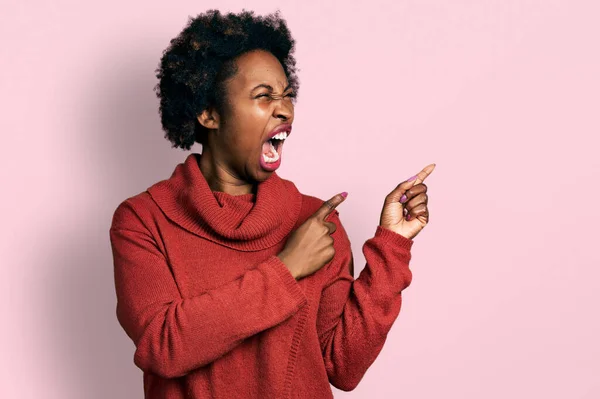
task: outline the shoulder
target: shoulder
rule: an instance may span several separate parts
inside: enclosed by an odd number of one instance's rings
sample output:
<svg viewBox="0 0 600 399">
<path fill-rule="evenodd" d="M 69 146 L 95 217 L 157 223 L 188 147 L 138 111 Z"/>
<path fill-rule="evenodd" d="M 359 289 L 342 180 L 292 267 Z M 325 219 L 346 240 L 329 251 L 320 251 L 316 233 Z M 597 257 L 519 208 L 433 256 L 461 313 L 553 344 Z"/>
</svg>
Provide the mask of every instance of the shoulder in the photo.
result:
<svg viewBox="0 0 600 399">
<path fill-rule="evenodd" d="M 153 214 L 160 210 L 152 199 L 148 191 L 145 191 L 128 198 L 120 202 L 113 213 L 111 224 L 111 229 L 127 229 L 134 230 L 144 228 L 148 229 L 148 221 L 153 219 Z"/>
</svg>

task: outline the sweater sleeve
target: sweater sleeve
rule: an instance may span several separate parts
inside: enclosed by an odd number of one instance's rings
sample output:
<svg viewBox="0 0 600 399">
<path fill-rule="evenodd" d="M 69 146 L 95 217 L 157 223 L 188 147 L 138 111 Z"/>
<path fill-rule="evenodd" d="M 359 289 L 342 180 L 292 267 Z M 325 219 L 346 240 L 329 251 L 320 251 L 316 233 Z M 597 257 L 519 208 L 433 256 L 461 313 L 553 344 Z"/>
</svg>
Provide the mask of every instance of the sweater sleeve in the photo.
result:
<svg viewBox="0 0 600 399">
<path fill-rule="evenodd" d="M 328 279 L 322 292 L 317 321 L 317 329 L 326 370 L 331 384 L 340 390 L 351 391 L 356 387 L 382 349 L 388 333 L 399 314 L 402 300 L 401 291 L 411 285 L 412 275 L 409 266 L 413 241 L 378 225 L 374 236 L 365 242 L 362 249 L 367 263 L 357 279 L 352 277 L 353 259 L 349 240 L 336 211 L 329 219 L 337 225 L 334 240 L 335 256 L 328 266 Z"/>
<path fill-rule="evenodd" d="M 230 351 L 245 339 L 280 323 L 290 317 L 307 303 L 307 298 L 296 280 L 277 256 L 271 256 L 232 281 L 194 297 L 182 297 L 174 279 L 167 261 L 152 235 L 130 206 L 125 202 L 116 209 L 110 231 L 110 238 L 113 255 L 118 321 L 136 346 L 134 363 L 143 370 L 167 378 L 180 377 L 195 369 L 205 366 Z"/>
</svg>

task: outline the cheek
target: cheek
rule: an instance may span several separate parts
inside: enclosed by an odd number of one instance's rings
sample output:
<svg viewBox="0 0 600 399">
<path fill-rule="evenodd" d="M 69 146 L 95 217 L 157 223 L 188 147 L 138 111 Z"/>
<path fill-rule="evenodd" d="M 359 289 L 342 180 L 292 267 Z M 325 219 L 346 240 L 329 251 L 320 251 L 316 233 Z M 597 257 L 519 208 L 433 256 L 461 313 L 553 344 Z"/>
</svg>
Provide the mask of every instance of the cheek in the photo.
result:
<svg viewBox="0 0 600 399">
<path fill-rule="evenodd" d="M 269 120 L 271 114 L 270 105 L 267 103 L 254 102 L 256 103 L 238 104 L 232 109 L 228 119 L 228 126 L 232 134 L 228 141 L 232 152 L 237 154 L 236 158 L 240 159 L 253 158 L 262 151 L 262 139 L 268 126 Z"/>
<path fill-rule="evenodd" d="M 248 118 L 257 119 L 268 119 L 272 112 L 272 102 L 264 100 L 258 100 L 248 104 L 245 110 Z"/>
<path fill-rule="evenodd" d="M 249 129 L 244 127 L 244 124 L 240 124 L 236 127 L 235 132 L 231 136 L 228 141 L 229 152 L 236 158 L 240 160 L 255 156 L 260 149 L 260 135 L 253 134 Z"/>
</svg>

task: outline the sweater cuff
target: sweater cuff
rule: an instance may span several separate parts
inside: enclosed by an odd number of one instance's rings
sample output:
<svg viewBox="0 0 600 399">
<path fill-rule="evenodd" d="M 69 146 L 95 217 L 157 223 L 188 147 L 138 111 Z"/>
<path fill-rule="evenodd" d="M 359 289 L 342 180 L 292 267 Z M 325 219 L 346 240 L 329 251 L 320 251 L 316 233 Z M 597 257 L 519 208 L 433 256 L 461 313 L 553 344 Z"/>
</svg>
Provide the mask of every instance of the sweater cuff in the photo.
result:
<svg viewBox="0 0 600 399">
<path fill-rule="evenodd" d="M 393 244 L 399 247 L 410 251 L 412 246 L 414 242 L 413 240 L 403 236 L 393 231 L 378 225 L 375 233 L 375 237 L 380 237 L 385 240 L 389 240 Z"/>
<path fill-rule="evenodd" d="M 303 305 L 308 302 L 308 300 L 304 292 L 297 281 L 293 276 L 285 264 L 275 255 L 273 255 L 266 261 L 272 268 L 288 290 L 291 296 L 298 305 Z"/>
</svg>

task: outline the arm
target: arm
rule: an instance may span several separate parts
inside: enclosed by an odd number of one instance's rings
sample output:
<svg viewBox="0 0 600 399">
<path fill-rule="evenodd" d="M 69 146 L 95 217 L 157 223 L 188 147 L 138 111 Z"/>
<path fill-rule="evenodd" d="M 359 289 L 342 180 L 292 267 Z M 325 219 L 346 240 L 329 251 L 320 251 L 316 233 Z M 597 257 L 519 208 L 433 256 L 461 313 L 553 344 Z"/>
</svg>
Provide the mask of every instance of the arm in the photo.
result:
<svg viewBox="0 0 600 399">
<path fill-rule="evenodd" d="M 413 241 L 378 225 L 374 237 L 365 242 L 363 249 L 367 264 L 356 280 L 352 279 L 353 259 L 349 240 L 336 211 L 330 219 L 337 225 L 335 241 L 336 256 L 328 266 L 328 280 L 322 292 L 317 321 L 317 328 L 326 370 L 330 381 L 336 388 L 346 391 L 354 390 L 383 347 L 387 335 L 400 311 L 402 299 L 400 292 L 411 284 L 412 274 L 409 268 L 410 252 Z"/>
<path fill-rule="evenodd" d="M 140 369 L 168 378 L 182 376 L 195 369 L 206 365 L 230 351 L 245 339 L 282 322 L 299 310 L 307 301 L 303 291 L 285 265 L 275 256 L 270 257 L 238 278 L 219 287 L 194 297 L 182 298 L 167 262 L 151 234 L 130 206 L 125 202 L 116 209 L 110 232 L 110 237 L 113 254 L 115 283 L 117 298 L 117 319 L 136 346 L 134 361 Z"/>
</svg>

